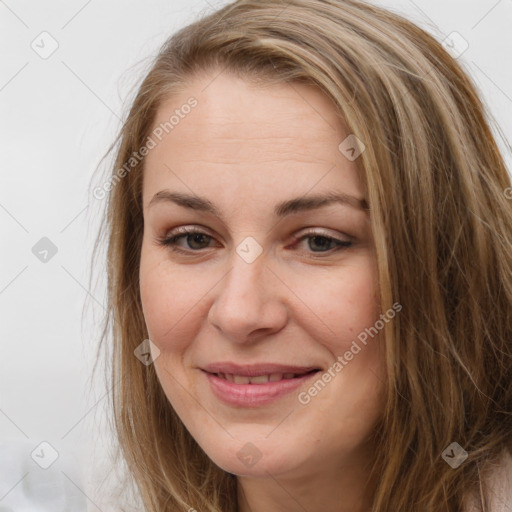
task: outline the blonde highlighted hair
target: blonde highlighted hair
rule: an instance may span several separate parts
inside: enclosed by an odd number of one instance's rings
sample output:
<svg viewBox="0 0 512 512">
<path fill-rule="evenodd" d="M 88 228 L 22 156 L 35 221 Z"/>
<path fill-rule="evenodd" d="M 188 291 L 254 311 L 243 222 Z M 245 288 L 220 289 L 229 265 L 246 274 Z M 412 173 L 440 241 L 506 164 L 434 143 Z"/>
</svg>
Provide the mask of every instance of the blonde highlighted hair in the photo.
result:
<svg viewBox="0 0 512 512">
<path fill-rule="evenodd" d="M 114 174 L 146 143 L 159 106 L 175 92 L 183 91 L 196 74 L 226 72 L 262 84 L 297 82 L 315 84 L 336 103 L 341 121 L 367 146 L 357 161 L 366 190 L 378 266 L 381 310 L 386 311 L 397 301 L 403 306 L 400 314 L 384 328 L 388 380 L 385 413 L 374 435 L 378 444 L 371 473 L 379 480 L 373 498 L 372 512 L 452 512 L 461 510 L 468 496 L 474 494 L 482 511 L 488 509 L 490 497 L 484 479 L 505 451 L 512 452 L 512 201 L 506 195 L 511 180 L 490 128 L 488 115 L 469 76 L 436 39 L 403 17 L 359 0 L 237 0 L 180 30 L 166 41 L 141 85 L 119 134 L 110 151 L 115 150 Z M 104 235 L 108 243 L 108 308 L 101 340 L 112 334 L 112 406 L 121 452 L 148 512 L 184 511 L 233 512 L 237 511 L 237 479 L 214 464 L 192 438 L 164 395 L 152 365 L 144 366 L 134 356 L 134 349 L 148 336 L 142 312 L 138 276 L 143 227 L 142 204 L 143 159 L 111 188 L 97 246 Z M 454 441 L 470 454 L 464 463 L 453 469 L 440 455 Z"/>
</svg>

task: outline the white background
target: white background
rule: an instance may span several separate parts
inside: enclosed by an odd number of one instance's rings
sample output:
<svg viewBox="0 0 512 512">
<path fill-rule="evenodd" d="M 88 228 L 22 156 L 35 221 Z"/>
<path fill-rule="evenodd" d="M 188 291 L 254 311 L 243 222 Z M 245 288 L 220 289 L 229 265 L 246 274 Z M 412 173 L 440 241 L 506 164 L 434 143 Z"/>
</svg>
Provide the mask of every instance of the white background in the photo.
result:
<svg viewBox="0 0 512 512">
<path fill-rule="evenodd" d="M 0 0 L 0 138 L 1 142 L 0 201 L 1 256 L 0 277 L 0 512 L 31 510 L 94 510 L 109 510 L 93 483 L 87 483 L 89 474 L 98 479 L 103 472 L 99 458 L 88 461 L 93 445 L 100 457 L 104 448 L 98 439 L 103 423 L 106 390 L 101 387 L 101 377 L 91 385 L 90 379 L 105 297 L 104 283 L 89 287 L 89 262 L 102 204 L 91 195 L 93 174 L 119 127 L 119 120 L 128 107 L 129 89 L 139 82 L 151 59 L 170 33 L 226 2 L 210 0 L 152 0 L 141 2 L 85 0 L 59 1 Z M 457 30 L 470 45 L 459 59 L 475 80 L 484 100 L 508 141 L 512 141 L 512 0 L 403 0 L 374 2 L 401 12 L 440 39 Z M 59 458 L 46 471 L 35 464 L 30 454 L 44 440 L 56 448 Z M 40 57 L 30 46 L 46 30 L 58 43 L 58 49 L 47 60 Z M 31 248 L 43 237 L 51 239 L 58 252 L 45 264 L 35 257 Z M 42 457 L 51 457 L 51 449 L 43 446 L 36 451 Z M 507 164 L 511 169 L 511 156 L 506 153 Z M 97 172 L 95 186 L 102 183 Z"/>
</svg>

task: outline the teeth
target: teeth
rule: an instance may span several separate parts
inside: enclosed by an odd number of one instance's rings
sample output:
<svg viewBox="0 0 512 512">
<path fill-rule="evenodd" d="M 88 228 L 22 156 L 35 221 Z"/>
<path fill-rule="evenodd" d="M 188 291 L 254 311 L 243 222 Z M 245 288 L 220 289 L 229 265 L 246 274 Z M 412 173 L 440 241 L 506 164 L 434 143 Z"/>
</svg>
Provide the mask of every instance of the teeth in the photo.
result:
<svg viewBox="0 0 512 512">
<path fill-rule="evenodd" d="M 297 375 L 293 373 L 284 373 L 286 374 L 278 373 L 267 374 L 263 375 L 250 377 L 246 376 L 230 374 L 222 373 L 217 373 L 218 377 L 222 378 L 231 382 L 238 384 L 264 384 L 270 382 L 276 382 L 285 379 L 291 379 Z"/>
<path fill-rule="evenodd" d="M 247 376 L 245 376 L 233 375 L 233 382 L 237 384 L 249 384 L 250 380 L 251 379 Z"/>
<path fill-rule="evenodd" d="M 261 384 L 269 382 L 269 375 L 262 375 L 260 376 L 250 377 L 250 383 L 253 384 Z"/>
</svg>

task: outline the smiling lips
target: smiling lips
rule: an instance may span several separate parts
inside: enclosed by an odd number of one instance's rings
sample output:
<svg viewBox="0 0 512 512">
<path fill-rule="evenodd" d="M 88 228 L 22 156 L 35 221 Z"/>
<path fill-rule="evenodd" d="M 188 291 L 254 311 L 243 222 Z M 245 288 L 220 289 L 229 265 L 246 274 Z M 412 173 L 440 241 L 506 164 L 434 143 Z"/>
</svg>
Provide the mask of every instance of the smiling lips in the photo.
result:
<svg viewBox="0 0 512 512">
<path fill-rule="evenodd" d="M 317 370 L 320 368 L 314 366 L 284 365 L 273 363 L 264 363 L 241 365 L 230 362 L 221 362 L 217 363 L 213 363 L 200 368 L 209 373 L 219 374 L 220 373 L 233 375 L 254 377 L 258 376 L 276 374 L 284 374 L 302 375 L 313 370 Z"/>
<path fill-rule="evenodd" d="M 244 375 L 238 375 L 226 373 L 217 373 L 216 375 L 221 378 L 225 379 L 236 384 L 262 384 L 270 382 L 275 382 L 280 381 L 284 379 L 293 379 L 301 374 L 287 373 L 277 373 L 265 374 L 251 377 Z"/>
<path fill-rule="evenodd" d="M 320 369 L 312 367 L 280 365 L 276 364 L 239 365 L 232 363 L 217 363 L 201 368 L 206 375 L 213 393 L 220 399 L 228 404 L 243 407 L 255 407 L 267 404 L 291 392 L 316 373 Z"/>
</svg>

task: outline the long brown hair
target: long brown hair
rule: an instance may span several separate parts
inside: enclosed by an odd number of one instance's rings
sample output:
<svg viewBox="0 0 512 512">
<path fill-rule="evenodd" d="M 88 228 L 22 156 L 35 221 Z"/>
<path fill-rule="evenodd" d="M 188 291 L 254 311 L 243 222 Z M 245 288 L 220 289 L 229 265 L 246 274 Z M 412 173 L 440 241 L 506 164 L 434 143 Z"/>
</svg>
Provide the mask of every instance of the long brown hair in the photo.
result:
<svg viewBox="0 0 512 512">
<path fill-rule="evenodd" d="M 152 365 L 144 366 L 134 355 L 135 348 L 148 337 L 142 312 L 138 276 L 143 224 L 141 191 L 144 159 L 125 165 L 147 142 L 158 107 L 175 92 L 186 90 L 187 83 L 197 73 L 225 71 L 258 83 L 314 83 L 338 105 L 340 119 L 367 148 L 357 161 L 366 188 L 379 275 L 381 311 L 387 311 L 395 301 L 402 305 L 401 313 L 384 327 L 388 381 L 385 413 L 376 431 L 378 447 L 370 474 L 379 476 L 371 512 L 460 511 L 468 494 L 476 491 L 484 511 L 488 503 L 484 478 L 504 451 L 512 452 L 512 201 L 507 196 L 511 181 L 490 127 L 490 118 L 466 72 L 433 36 L 396 14 L 359 0 L 238 0 L 179 30 L 164 44 L 143 81 L 111 151 L 115 149 L 115 161 L 108 180 L 105 218 L 95 248 L 107 237 L 108 309 L 101 338 L 112 337 L 112 404 L 121 453 L 148 512 L 183 511 L 235 512 L 237 508 L 236 477 L 215 465 L 195 442 L 165 397 Z M 441 454 L 454 441 L 468 453 L 467 459 L 456 468 L 446 463 Z"/>
</svg>

